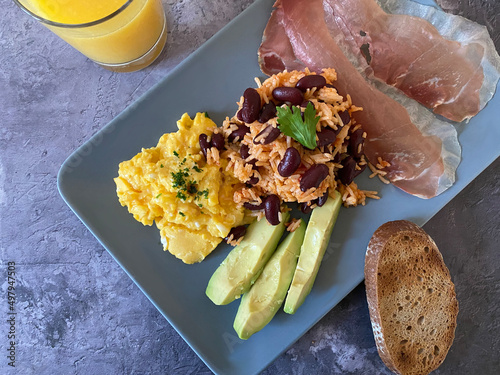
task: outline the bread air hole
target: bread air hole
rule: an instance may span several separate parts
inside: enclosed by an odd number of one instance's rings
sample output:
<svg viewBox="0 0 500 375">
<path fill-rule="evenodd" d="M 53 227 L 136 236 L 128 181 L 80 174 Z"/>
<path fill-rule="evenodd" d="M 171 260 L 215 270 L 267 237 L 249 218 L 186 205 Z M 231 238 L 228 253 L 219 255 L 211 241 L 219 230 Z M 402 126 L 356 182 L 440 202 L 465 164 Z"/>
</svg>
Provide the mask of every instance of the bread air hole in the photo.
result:
<svg viewBox="0 0 500 375">
<path fill-rule="evenodd" d="M 427 294 L 429 295 L 433 293 L 433 289 L 432 288 L 428 288 L 427 290 Z"/>
<path fill-rule="evenodd" d="M 429 253 L 429 247 L 425 246 L 424 249 L 425 253 Z"/>
<path fill-rule="evenodd" d="M 421 276 L 417 276 L 417 281 L 422 282 L 423 282 L 423 278 Z"/>
<path fill-rule="evenodd" d="M 430 335 L 434 335 L 436 333 L 436 329 L 432 329 L 430 332 Z"/>
<path fill-rule="evenodd" d="M 435 345 L 434 348 L 434 356 L 438 357 L 436 356 L 438 356 L 440 351 L 439 347 Z"/>
<path fill-rule="evenodd" d="M 417 323 L 418 325 L 422 325 L 424 321 L 424 316 L 420 316 L 417 321 Z"/>
<path fill-rule="evenodd" d="M 417 352 L 418 355 L 422 354 L 424 350 L 423 348 L 420 348 Z"/>
<path fill-rule="evenodd" d="M 407 344 L 408 342 L 408 340 L 401 340 L 400 343 L 401 346 L 403 346 Z"/>
</svg>

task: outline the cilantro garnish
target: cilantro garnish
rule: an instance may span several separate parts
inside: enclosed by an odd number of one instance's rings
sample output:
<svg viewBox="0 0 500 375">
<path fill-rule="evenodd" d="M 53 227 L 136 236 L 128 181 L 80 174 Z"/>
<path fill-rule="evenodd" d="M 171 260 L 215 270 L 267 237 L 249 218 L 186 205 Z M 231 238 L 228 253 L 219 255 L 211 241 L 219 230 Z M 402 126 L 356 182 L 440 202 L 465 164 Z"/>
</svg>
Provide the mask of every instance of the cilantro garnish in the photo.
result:
<svg viewBox="0 0 500 375">
<path fill-rule="evenodd" d="M 161 166 L 159 167 L 164 168 L 164 165 L 162 164 L 159 165 Z"/>
<path fill-rule="evenodd" d="M 201 173 L 203 170 L 196 165 L 192 167 L 192 169 L 199 173 Z"/>
<path fill-rule="evenodd" d="M 293 138 L 307 148 L 312 149 L 316 148 L 317 145 L 316 140 L 316 126 L 321 116 L 316 116 L 316 112 L 312 103 L 310 101 L 306 107 L 304 114 L 304 120 L 302 120 L 301 111 L 299 107 L 295 106 L 282 108 L 283 107 L 277 107 L 278 118 L 277 122 L 280 124 L 278 127 L 282 133 Z"/>
<path fill-rule="evenodd" d="M 173 153 L 174 156 L 179 157 L 179 156 L 178 152 L 174 150 Z"/>
<path fill-rule="evenodd" d="M 186 200 L 186 195 L 180 191 L 178 192 L 177 193 L 176 197 L 182 200 Z"/>
<path fill-rule="evenodd" d="M 185 216 L 185 214 L 183 212 L 179 211 L 179 213 L 181 216 Z"/>
</svg>

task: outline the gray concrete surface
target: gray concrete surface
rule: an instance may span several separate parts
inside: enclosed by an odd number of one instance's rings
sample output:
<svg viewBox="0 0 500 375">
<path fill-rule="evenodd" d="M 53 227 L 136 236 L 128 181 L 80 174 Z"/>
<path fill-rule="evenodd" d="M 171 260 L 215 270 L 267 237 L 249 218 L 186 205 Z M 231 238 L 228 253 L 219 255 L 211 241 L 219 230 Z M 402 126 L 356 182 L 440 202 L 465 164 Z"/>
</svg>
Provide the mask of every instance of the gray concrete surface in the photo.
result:
<svg viewBox="0 0 500 375">
<path fill-rule="evenodd" d="M 57 170 L 69 154 L 136 99 L 249 4 L 251 0 L 195 0 L 164 1 L 169 25 L 168 45 L 158 62 L 149 68 L 135 74 L 115 74 L 99 68 L 18 10 L 10 0 L 0 0 L 3 16 L 0 25 L 0 282 L 0 374 L 210 374 L 209 370 L 67 207 L 59 196 L 56 186 Z M 460 307 L 455 343 L 437 374 L 496 374 L 500 368 L 499 263 L 500 160 L 498 159 L 424 227 L 438 243 L 455 281 Z M 272 364 L 263 374 L 390 374 L 377 355 L 371 330 L 363 285 L 360 285 L 312 329 Z M 8 331 L 7 268 L 10 261 L 16 262 L 16 369 L 8 366 Z M 498 38 L 500 31 L 497 26 L 494 30 Z M 489 2 L 476 0 L 478 5 Z"/>
</svg>

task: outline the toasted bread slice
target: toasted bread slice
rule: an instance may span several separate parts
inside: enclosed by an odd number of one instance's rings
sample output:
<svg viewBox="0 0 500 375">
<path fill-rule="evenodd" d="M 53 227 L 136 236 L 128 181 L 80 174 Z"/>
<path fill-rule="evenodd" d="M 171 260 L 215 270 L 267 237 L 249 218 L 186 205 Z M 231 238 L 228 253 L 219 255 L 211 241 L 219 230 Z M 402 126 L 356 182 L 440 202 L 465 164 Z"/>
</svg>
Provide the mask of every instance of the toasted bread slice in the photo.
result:
<svg viewBox="0 0 500 375">
<path fill-rule="evenodd" d="M 400 375 L 419 374 L 427 374 L 436 369 L 444 360 L 454 340 L 458 307 L 454 286 L 442 256 L 435 243 L 425 231 L 412 222 L 401 220 L 386 223 L 377 229 L 368 245 L 365 261 L 365 284 L 372 327 L 379 355 L 388 368 Z"/>
</svg>

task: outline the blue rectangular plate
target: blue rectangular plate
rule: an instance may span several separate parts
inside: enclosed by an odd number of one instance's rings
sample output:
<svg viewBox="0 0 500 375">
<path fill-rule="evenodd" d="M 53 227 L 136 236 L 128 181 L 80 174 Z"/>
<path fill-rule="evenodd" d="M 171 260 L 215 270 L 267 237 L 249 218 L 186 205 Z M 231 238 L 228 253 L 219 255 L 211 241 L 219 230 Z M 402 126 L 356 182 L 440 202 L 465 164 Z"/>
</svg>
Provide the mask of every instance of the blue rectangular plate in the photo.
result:
<svg viewBox="0 0 500 375">
<path fill-rule="evenodd" d="M 232 327 L 238 302 L 225 306 L 215 306 L 204 294 L 209 278 L 228 252 L 230 247 L 221 245 L 201 264 L 186 265 L 161 249 L 157 228 L 141 226 L 118 202 L 113 178 L 117 176 L 118 163 L 131 158 L 144 147 L 154 147 L 162 134 L 176 130 L 176 122 L 185 111 L 193 117 L 196 112 L 207 111 L 218 124 L 237 109 L 236 102 L 246 87 L 255 87 L 253 77 L 263 76 L 258 67 L 256 53 L 274 1 L 257 1 L 181 64 L 169 75 L 94 136 L 67 159 L 58 174 L 58 186 L 63 199 L 172 325 L 209 367 L 217 374 L 255 374 L 261 371 L 308 330 L 363 280 L 364 259 L 366 246 L 377 227 L 390 220 L 409 219 L 421 226 L 448 202 L 493 161 L 499 156 L 500 127 L 496 124 L 500 115 L 500 95 L 496 96 L 461 132 L 460 139 L 463 149 L 463 160 L 457 171 L 457 183 L 443 194 L 430 200 L 422 200 L 406 194 L 391 186 L 360 176 L 359 184 L 362 189 L 379 190 L 382 200 L 372 200 L 364 207 L 342 209 L 314 287 L 303 306 L 293 316 L 279 312 L 267 327 L 247 341 L 239 340 Z"/>
</svg>

